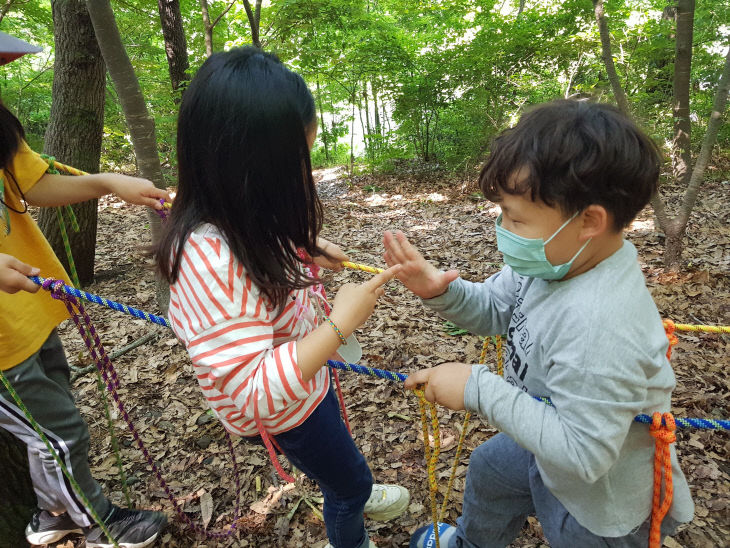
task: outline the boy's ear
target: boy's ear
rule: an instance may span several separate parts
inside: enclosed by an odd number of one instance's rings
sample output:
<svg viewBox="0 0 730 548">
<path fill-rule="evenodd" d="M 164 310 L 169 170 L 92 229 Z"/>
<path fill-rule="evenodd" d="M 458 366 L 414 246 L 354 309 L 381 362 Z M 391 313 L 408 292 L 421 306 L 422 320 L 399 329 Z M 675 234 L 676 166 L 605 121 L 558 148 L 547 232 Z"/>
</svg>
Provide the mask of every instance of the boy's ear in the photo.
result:
<svg viewBox="0 0 730 548">
<path fill-rule="evenodd" d="M 583 241 L 593 238 L 599 237 L 611 229 L 612 225 L 612 218 L 609 212 L 602 206 L 597 204 L 593 204 L 585 208 L 581 214 L 582 224 L 580 238 Z"/>
</svg>

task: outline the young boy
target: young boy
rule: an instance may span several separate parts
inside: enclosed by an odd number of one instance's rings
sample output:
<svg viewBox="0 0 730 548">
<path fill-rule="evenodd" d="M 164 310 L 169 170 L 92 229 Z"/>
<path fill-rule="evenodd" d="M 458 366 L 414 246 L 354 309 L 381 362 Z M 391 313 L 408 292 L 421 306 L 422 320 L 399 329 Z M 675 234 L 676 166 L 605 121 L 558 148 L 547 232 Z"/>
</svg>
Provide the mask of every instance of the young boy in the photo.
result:
<svg viewBox="0 0 730 548">
<path fill-rule="evenodd" d="M 402 234 L 385 233 L 386 263 L 403 265 L 398 277 L 431 309 L 460 326 L 480 335 L 507 334 L 504 381 L 484 367 L 451 362 L 410 375 L 406 388 L 426 383 L 426 397 L 450 408 L 475 411 L 503 432 L 478 447 L 470 457 L 462 514 L 456 527 L 439 524 L 441 547 L 505 547 L 517 536 L 528 515 L 536 514 L 552 547 L 646 547 L 652 502 L 654 441 L 646 425 L 632 421 L 638 413 L 668 412 L 675 378 L 666 356 L 668 342 L 656 307 L 646 288 L 634 246 L 623 238 L 622 231 L 648 202 L 657 185 L 660 157 L 655 146 L 632 122 L 609 105 L 565 100 L 538 106 L 497 139 L 479 180 L 485 196 L 500 205 L 502 212 L 496 222 L 497 244 L 507 266 L 481 284 L 460 280 L 456 271 L 441 272 L 427 262 Z M 662 525 L 662 535 L 672 534 L 679 523 L 692 520 L 693 506 L 689 489 L 672 446 L 674 494 L 672 506 Z M 410 547 L 433 546 L 433 525 L 414 532 Z M 533 396 L 550 396 L 554 407 L 535 400 Z"/>
<path fill-rule="evenodd" d="M 75 405 L 69 382 L 70 370 L 55 327 L 69 317 L 64 305 L 39 289 L 26 276 L 39 274 L 68 281 L 66 273 L 28 211 L 28 205 L 51 206 L 80 202 L 112 193 L 131 203 L 160 208 L 160 198 L 170 200 L 169 195 L 144 179 L 106 173 L 75 177 L 47 174 L 48 165 L 27 147 L 21 123 L 0 102 L 0 369 L 40 425 L 98 515 L 121 548 L 139 548 L 152 544 L 167 521 L 163 513 L 119 508 L 109 501 L 91 475 L 88 464 L 88 428 Z M 69 533 L 84 533 L 88 548 L 106 548 L 114 545 L 95 522 L 26 418 L 4 386 L 0 384 L 0 427 L 17 436 L 27 447 L 31 477 L 39 506 L 26 530 L 26 538 L 30 544 L 46 544 L 59 540 Z M 0 64 L 10 57 L 0 54 Z"/>
</svg>

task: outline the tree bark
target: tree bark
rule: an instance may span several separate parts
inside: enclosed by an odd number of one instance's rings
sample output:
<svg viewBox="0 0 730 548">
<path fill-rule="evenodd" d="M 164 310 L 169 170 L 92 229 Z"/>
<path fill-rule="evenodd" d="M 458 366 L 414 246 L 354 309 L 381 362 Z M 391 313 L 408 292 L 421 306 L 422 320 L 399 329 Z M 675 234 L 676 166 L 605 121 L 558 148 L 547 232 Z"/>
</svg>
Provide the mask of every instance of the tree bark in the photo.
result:
<svg viewBox="0 0 730 548">
<path fill-rule="evenodd" d="M 140 175 L 149 180 L 159 188 L 165 188 L 158 152 L 154 119 L 150 116 L 136 75 L 122 42 L 109 0 L 86 0 L 87 6 L 101 52 L 118 95 L 130 133 Z M 147 216 L 151 229 L 151 237 L 153 245 L 159 240 L 161 228 L 160 219 L 154 211 L 148 209 Z M 157 283 L 157 301 L 162 311 L 166 310 L 169 300 L 169 290 L 168 285 Z"/>
<path fill-rule="evenodd" d="M 693 49 L 693 29 L 695 5 L 695 0 L 678 0 L 676 18 L 677 22 L 675 48 L 676 54 L 673 79 L 673 106 L 674 136 L 672 146 L 672 161 L 674 177 L 683 185 L 687 184 L 691 176 L 691 145 L 690 96 L 690 85 L 691 65 Z"/>
<path fill-rule="evenodd" d="M 105 93 L 105 67 L 84 0 L 53 0 L 52 5 L 54 27 L 55 59 L 52 103 L 49 122 L 44 139 L 44 153 L 55 156 L 59 161 L 92 173 L 98 172 L 103 128 Z M 66 226 L 80 283 L 85 284 L 93 281 L 97 224 L 97 199 L 72 206 L 80 227 L 78 234 Z M 56 215 L 55 208 L 43 208 L 39 214 L 38 224 L 67 271 L 69 267 Z"/>
<path fill-rule="evenodd" d="M 599 28 L 599 32 L 602 46 L 602 57 L 613 92 L 615 99 L 620 110 L 625 114 L 629 115 L 629 104 L 625 92 L 622 87 L 613 61 L 608 24 L 605 18 L 603 0 L 593 0 L 594 10 L 594 14 Z"/>
<path fill-rule="evenodd" d="M 191 79 L 187 71 L 189 67 L 186 38 L 184 32 L 179 0 L 158 0 L 158 7 L 165 46 L 172 89 L 175 94 L 175 102 L 179 104 L 185 83 Z"/>
<path fill-rule="evenodd" d="M 260 49 L 261 47 L 259 31 L 260 27 L 260 15 L 262 0 L 256 0 L 255 11 L 252 11 L 249 0 L 243 0 L 244 6 L 249 22 L 251 30 L 252 44 Z"/>
<path fill-rule="evenodd" d="M 0 484 L 0 548 L 15 548 L 28 545 L 25 539 L 24 530 L 30 519 L 33 510 L 37 503 L 36 497 L 30 480 L 27 453 L 23 444 L 7 431 L 0 429 L 0 466 L 3 471 L 3 480 Z"/>
</svg>

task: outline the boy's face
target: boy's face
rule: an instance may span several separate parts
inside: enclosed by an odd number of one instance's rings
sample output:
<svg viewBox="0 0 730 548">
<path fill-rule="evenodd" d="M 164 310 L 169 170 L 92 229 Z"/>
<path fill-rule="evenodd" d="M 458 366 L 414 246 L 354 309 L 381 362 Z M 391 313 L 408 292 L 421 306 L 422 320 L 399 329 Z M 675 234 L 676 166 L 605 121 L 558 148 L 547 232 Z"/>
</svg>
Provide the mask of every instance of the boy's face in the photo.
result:
<svg viewBox="0 0 730 548">
<path fill-rule="evenodd" d="M 521 194 L 512 194 L 502 193 L 498 203 L 502 211 L 502 227 L 507 230 L 521 237 L 535 239 L 540 238 L 545 242 L 571 217 L 563 214 L 558 208 L 549 206 L 540 200 L 533 201 L 529 193 Z M 546 258 L 555 266 L 570 261 L 585 242 L 578 240 L 581 224 L 581 215 L 578 215 L 561 230 L 545 247 Z"/>
</svg>

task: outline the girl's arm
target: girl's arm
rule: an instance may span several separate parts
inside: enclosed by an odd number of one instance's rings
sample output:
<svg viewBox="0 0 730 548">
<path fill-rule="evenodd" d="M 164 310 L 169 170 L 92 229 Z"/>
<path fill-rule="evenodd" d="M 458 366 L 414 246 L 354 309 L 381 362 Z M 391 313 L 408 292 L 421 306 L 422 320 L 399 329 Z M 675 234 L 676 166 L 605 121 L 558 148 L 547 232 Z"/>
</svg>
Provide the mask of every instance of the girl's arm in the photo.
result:
<svg viewBox="0 0 730 548">
<path fill-rule="evenodd" d="M 171 201 L 169 194 L 164 190 L 156 188 L 151 182 L 145 179 L 118 174 L 107 173 L 78 176 L 65 176 L 54 174 L 45 174 L 24 194 L 28 203 L 35 206 L 50 207 L 76 203 L 94 199 L 112 193 L 129 203 L 161 209 L 160 199 Z"/>
<path fill-rule="evenodd" d="M 346 284 L 340 288 L 335 298 L 330 318 L 339 329 L 345 338 L 366 321 L 373 311 L 377 300 L 384 292 L 383 285 L 395 277 L 401 266 L 396 265 L 361 284 Z M 341 343 L 339 336 L 331 325 L 327 322 L 323 322 L 319 327 L 297 342 L 298 365 L 301 371 L 303 380 L 307 383 L 335 352 Z"/>
</svg>

